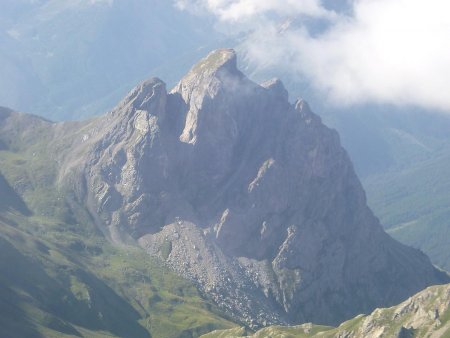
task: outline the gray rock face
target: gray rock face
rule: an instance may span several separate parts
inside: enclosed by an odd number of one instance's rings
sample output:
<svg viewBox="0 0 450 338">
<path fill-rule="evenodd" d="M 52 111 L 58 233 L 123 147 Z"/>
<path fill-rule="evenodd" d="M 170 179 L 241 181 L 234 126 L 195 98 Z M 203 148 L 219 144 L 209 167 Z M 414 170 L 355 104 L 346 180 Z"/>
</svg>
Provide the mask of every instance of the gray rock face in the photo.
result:
<svg viewBox="0 0 450 338">
<path fill-rule="evenodd" d="M 151 79 L 136 87 L 113 111 L 102 117 L 82 123 L 51 124 L 54 135 L 53 146 L 63 143 L 66 147 L 62 155 L 58 155 L 60 188 L 74 192 L 77 203 L 87 207 L 100 228 L 115 242 L 137 240 L 152 255 L 159 256 L 178 273 L 197 282 L 201 290 L 232 315 L 255 326 L 277 323 L 298 323 L 310 321 L 322 324 L 335 324 L 362 312 L 397 303 L 429 285 L 447 281 L 447 277 L 435 270 L 425 255 L 398 243 L 384 233 L 379 223 L 367 206 L 364 192 L 336 132 L 327 128 L 302 99 L 291 105 L 286 90 L 278 79 L 259 85 L 248 80 L 236 67 L 236 54 L 231 50 L 218 50 L 209 55 L 193 68 L 169 94 L 160 79 Z"/>
</svg>

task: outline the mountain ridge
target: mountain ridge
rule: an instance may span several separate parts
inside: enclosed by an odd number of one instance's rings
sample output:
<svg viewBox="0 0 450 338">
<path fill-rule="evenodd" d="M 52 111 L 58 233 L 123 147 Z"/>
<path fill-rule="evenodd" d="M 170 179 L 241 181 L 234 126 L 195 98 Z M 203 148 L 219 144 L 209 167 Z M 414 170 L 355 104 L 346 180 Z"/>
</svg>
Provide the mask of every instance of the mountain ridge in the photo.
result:
<svg viewBox="0 0 450 338">
<path fill-rule="evenodd" d="M 427 288 L 398 305 L 390 308 L 375 309 L 370 315 L 359 315 L 335 328 L 321 326 L 309 323 L 291 327 L 270 327 L 262 329 L 253 334 L 246 332 L 246 328 L 235 328 L 227 330 L 219 330 L 200 336 L 204 338 L 213 338 L 262 337 L 284 337 L 288 338 L 325 337 L 369 338 L 384 337 L 406 338 L 411 337 L 431 337 L 436 338 L 447 337 L 450 332 L 449 314 L 450 308 L 450 285 L 441 285 Z"/>
<path fill-rule="evenodd" d="M 39 120 L 21 134 L 30 139 L 39 139 L 46 151 L 37 154 L 52 160 L 38 165 L 53 167 L 42 179 L 43 187 L 53 186 L 64 207 L 66 219 L 76 219 L 82 209 L 103 233 L 117 244 L 139 243 L 150 255 L 158 257 L 181 276 L 196 282 L 201 291 L 229 314 L 253 327 L 271 324 L 313 321 L 317 323 L 334 324 L 380 305 L 394 304 L 428 285 L 447 281 L 448 277 L 434 269 L 425 255 L 396 242 L 387 235 L 366 204 L 365 195 L 346 152 L 341 146 L 337 132 L 327 128 L 302 99 L 292 105 L 282 83 L 276 80 L 259 85 L 246 78 L 237 68 L 235 53 L 227 48 L 211 53 L 201 61 L 168 93 L 162 80 L 152 78 L 137 86 L 115 109 L 103 116 L 82 122 L 53 123 Z M 17 119 L 12 118 L 0 131 L 5 135 L 11 134 Z M 38 138 L 47 133 L 45 140 Z"/>
</svg>

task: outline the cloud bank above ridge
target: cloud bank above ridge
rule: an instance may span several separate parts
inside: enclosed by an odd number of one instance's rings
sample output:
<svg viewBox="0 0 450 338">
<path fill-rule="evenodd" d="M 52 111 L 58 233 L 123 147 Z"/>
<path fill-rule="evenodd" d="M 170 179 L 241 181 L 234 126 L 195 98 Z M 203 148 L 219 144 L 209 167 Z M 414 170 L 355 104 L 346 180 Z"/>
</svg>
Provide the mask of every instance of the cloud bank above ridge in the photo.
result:
<svg viewBox="0 0 450 338">
<path fill-rule="evenodd" d="M 248 58 L 260 68 L 276 67 L 304 78 L 315 88 L 325 93 L 332 102 L 345 105 L 371 102 L 413 105 L 450 112 L 450 15 L 450 3 L 445 0 L 348 0 L 350 11 L 333 11 L 319 0 L 177 0 L 176 7 L 193 12 L 214 15 L 222 26 L 227 26 L 234 32 L 245 32 L 247 36 L 244 43 Z"/>
</svg>

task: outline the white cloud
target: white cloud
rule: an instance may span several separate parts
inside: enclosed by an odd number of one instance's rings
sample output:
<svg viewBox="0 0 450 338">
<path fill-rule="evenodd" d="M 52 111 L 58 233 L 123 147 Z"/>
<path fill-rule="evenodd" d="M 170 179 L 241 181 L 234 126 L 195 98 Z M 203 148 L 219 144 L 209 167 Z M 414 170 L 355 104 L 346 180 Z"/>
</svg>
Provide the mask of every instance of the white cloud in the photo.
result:
<svg viewBox="0 0 450 338">
<path fill-rule="evenodd" d="M 114 1 L 115 0 L 89 0 L 89 4 L 92 5 L 96 5 L 98 4 L 103 5 L 105 4 L 109 6 L 113 6 L 112 5 Z"/>
<path fill-rule="evenodd" d="M 196 0 L 195 4 L 197 9 L 201 7 L 218 17 L 221 22 L 227 22 L 234 27 L 245 21 L 242 28 L 249 32 L 249 23 L 252 31 L 246 40 L 249 58 L 261 67 L 274 66 L 295 72 L 300 76 L 307 77 L 313 86 L 326 93 L 334 102 L 349 104 L 367 102 L 376 102 L 400 104 L 410 104 L 450 111 L 450 2 L 444 0 L 353 0 L 351 14 L 337 14 L 324 8 L 319 0 L 266 1 L 250 0 Z M 296 17 L 300 15 L 328 21 L 328 28 L 317 34 L 310 33 L 310 20 L 307 24 L 292 26 L 280 33 L 279 17 Z M 179 1 L 180 8 L 186 7 L 188 1 Z"/>
<path fill-rule="evenodd" d="M 321 4 L 319 0 L 305 0 L 301 1 L 295 0 L 208 0 L 176 0 L 175 3 L 178 8 L 184 10 L 188 10 L 192 12 L 200 12 L 205 10 L 217 16 L 221 21 L 236 22 L 248 19 L 253 20 L 266 14 L 290 15 L 294 13 L 297 15 L 301 14 L 313 17 L 322 17 L 333 18 L 334 12 L 326 10 Z"/>
</svg>

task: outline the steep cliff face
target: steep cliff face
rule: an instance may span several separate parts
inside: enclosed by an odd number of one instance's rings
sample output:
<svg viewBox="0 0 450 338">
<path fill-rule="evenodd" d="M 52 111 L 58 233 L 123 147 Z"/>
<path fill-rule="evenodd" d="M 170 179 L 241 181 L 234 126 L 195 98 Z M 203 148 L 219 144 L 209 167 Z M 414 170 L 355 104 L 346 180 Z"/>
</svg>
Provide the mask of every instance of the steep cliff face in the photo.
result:
<svg viewBox="0 0 450 338">
<path fill-rule="evenodd" d="M 151 79 L 136 87 L 115 109 L 104 116 L 82 123 L 48 124 L 53 136 L 47 144 L 55 155 L 58 168 L 57 184 L 67 195 L 72 207 L 87 207 L 98 226 L 116 243 L 137 241 L 152 255 L 159 256 L 178 273 L 197 282 L 201 290 L 232 315 L 255 326 L 277 323 L 297 323 L 309 321 L 327 324 L 335 324 L 356 314 L 398 302 L 429 285 L 446 281 L 447 277 L 435 270 L 426 256 L 393 240 L 384 233 L 379 223 L 367 206 L 364 192 L 336 132 L 327 128 L 302 99 L 291 105 L 281 81 L 273 80 L 260 85 L 249 80 L 237 69 L 235 52 L 231 50 L 217 50 L 201 61 L 168 93 L 162 80 Z"/>
</svg>

